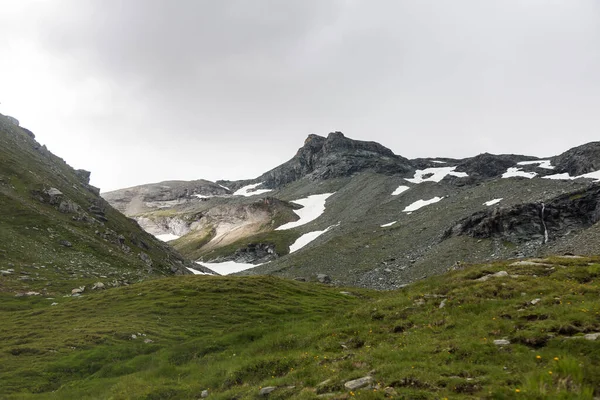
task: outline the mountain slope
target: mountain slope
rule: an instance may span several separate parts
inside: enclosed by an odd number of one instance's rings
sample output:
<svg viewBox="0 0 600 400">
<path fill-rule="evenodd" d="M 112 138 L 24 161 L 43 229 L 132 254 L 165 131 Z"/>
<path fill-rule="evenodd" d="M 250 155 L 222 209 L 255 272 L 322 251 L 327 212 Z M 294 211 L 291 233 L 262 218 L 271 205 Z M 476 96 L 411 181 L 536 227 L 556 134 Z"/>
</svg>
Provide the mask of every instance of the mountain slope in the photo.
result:
<svg viewBox="0 0 600 400">
<path fill-rule="evenodd" d="M 377 143 L 352 140 L 337 131 L 325 137 L 310 135 L 291 160 L 255 179 L 240 181 L 218 181 L 232 191 L 201 199 L 184 195 L 168 200 L 178 204 L 131 216 L 151 233 L 183 236 L 169 243 L 180 251 L 214 269 L 238 263 L 237 271 L 247 269 L 242 274 L 273 274 L 292 278 L 315 279 L 318 274 L 328 274 L 336 284 L 392 289 L 421 278 L 446 271 L 457 262 L 481 262 L 491 259 L 568 253 L 592 255 L 600 253 L 600 237 L 595 233 L 599 214 L 597 184 L 600 174 L 593 169 L 600 164 L 597 142 L 588 144 L 547 159 L 521 155 L 497 155 L 486 153 L 462 160 L 446 159 L 406 159 Z M 479 235 L 464 231 L 466 224 L 502 225 L 503 234 Z M 302 213 L 311 212 L 311 207 L 320 208 L 315 219 L 295 223 L 293 229 L 284 229 Z M 301 203 L 320 196 L 327 196 L 323 204 L 302 207 Z M 262 213 L 253 205 L 262 202 L 277 205 Z M 104 195 L 114 203 L 122 200 L 110 192 Z"/>
<path fill-rule="evenodd" d="M 120 285 L 151 277 L 190 273 L 185 266 L 193 266 L 176 252 L 142 230 L 136 222 L 122 215 L 99 196 L 99 190 L 89 185 L 89 172 L 80 170 L 76 171 L 35 141 L 33 133 L 16 125 L 0 114 L 0 268 L 2 272 L 0 291 L 37 292 L 46 294 L 70 292 L 72 288 L 80 286 L 91 287 L 94 283 L 101 282 L 106 285 Z"/>
</svg>

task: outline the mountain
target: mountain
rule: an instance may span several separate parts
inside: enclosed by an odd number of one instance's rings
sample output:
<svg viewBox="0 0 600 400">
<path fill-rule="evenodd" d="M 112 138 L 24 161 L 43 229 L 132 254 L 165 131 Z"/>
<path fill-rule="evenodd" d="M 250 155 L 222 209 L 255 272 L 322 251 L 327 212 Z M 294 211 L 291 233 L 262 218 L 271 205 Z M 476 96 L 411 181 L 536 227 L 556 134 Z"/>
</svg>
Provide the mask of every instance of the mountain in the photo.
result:
<svg viewBox="0 0 600 400">
<path fill-rule="evenodd" d="M 2 272 L 0 292 L 51 294 L 67 294 L 74 288 L 84 286 L 88 289 L 100 282 L 105 287 L 130 284 L 140 280 L 177 274 L 189 274 L 188 266 L 198 268 L 174 250 L 141 229 L 139 225 L 110 206 L 99 194 L 99 190 L 89 184 L 90 172 L 75 170 L 36 141 L 33 133 L 22 127 L 13 119 L 0 115 L 0 268 Z"/>
<path fill-rule="evenodd" d="M 433 158 L 405 159 L 378 143 L 353 140 L 336 131 L 326 136 L 310 135 L 292 159 L 252 180 L 222 181 L 204 184 L 218 190 L 207 196 L 195 196 L 193 190 L 186 193 L 174 189 L 184 184 L 161 183 L 130 189 L 144 192 L 149 200 L 161 194 L 162 205 L 154 202 L 152 208 L 126 214 L 154 235 L 166 235 L 173 247 L 210 268 L 224 273 L 265 274 L 309 280 L 325 274 L 336 284 L 382 289 L 397 288 L 428 276 L 442 273 L 457 264 L 557 254 L 600 254 L 599 199 L 600 142 L 596 142 L 577 147 L 557 156 L 543 159 L 524 155 L 497 155 L 487 153 L 464 159 Z M 102 194 L 115 206 L 130 210 L 133 203 L 119 191 Z"/>
</svg>

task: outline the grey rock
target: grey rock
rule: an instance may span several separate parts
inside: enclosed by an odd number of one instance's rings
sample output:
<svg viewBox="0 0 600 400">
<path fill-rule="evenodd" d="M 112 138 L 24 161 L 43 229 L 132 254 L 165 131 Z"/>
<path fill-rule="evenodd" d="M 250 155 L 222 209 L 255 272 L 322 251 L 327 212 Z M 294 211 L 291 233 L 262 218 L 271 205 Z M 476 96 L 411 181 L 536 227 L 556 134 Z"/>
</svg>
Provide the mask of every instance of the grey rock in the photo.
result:
<svg viewBox="0 0 600 400">
<path fill-rule="evenodd" d="M 203 390 L 201 393 L 201 398 L 206 398 L 210 395 L 209 394 L 208 390 Z"/>
<path fill-rule="evenodd" d="M 321 283 L 327 284 L 331 283 L 332 280 L 331 279 L 328 275 L 324 274 L 318 274 L 317 276 L 317 280 Z"/>
<path fill-rule="evenodd" d="M 506 277 L 510 275 L 505 271 L 499 271 L 499 272 L 492 274 L 487 275 L 477 279 L 475 281 L 484 282 L 492 278 Z"/>
<path fill-rule="evenodd" d="M 533 305 L 534 305 L 538 304 L 541 300 L 540 298 L 537 298 L 533 300 L 529 303 Z"/>
<path fill-rule="evenodd" d="M 373 378 L 371 376 L 367 376 L 362 378 L 361 378 L 344 383 L 344 387 L 348 390 L 352 391 L 365 387 L 369 385 L 373 382 Z"/>
<path fill-rule="evenodd" d="M 105 287 L 104 283 L 100 282 L 97 282 L 92 286 L 92 290 L 100 290 L 105 289 Z"/>
<path fill-rule="evenodd" d="M 440 310 L 441 309 L 445 307 L 447 300 L 448 299 L 443 299 L 439 306 Z"/>
<path fill-rule="evenodd" d="M 600 338 L 600 333 L 592 333 L 590 334 L 583 335 L 586 340 L 594 341 Z"/>
<path fill-rule="evenodd" d="M 278 388 L 271 386 L 268 387 L 265 387 L 261 389 L 260 388 L 259 395 L 262 396 L 267 396 Z"/>
<path fill-rule="evenodd" d="M 502 339 L 498 340 L 494 340 L 493 343 L 498 346 L 503 346 L 510 345 L 510 341 L 505 339 Z"/>
<path fill-rule="evenodd" d="M 80 286 L 82 287 L 72 289 L 71 293 L 72 295 L 79 294 L 83 293 L 85 290 L 85 286 Z"/>
<path fill-rule="evenodd" d="M 150 267 L 153 265 L 152 259 L 151 259 L 149 255 L 143 252 L 140 252 L 139 254 L 139 258 Z"/>
<path fill-rule="evenodd" d="M 58 243 L 61 245 L 65 247 L 73 247 L 73 244 L 70 242 L 66 240 L 62 240 Z"/>
</svg>

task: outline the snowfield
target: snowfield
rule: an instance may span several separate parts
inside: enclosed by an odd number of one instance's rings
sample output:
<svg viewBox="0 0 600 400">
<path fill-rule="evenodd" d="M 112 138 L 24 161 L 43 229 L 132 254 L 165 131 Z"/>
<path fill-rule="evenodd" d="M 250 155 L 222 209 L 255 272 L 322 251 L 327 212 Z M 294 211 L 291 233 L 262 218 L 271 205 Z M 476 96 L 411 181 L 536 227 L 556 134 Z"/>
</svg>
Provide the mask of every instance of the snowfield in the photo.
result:
<svg viewBox="0 0 600 400">
<path fill-rule="evenodd" d="M 464 177 L 468 177 L 468 174 L 463 172 L 453 172 L 457 167 L 438 167 L 434 168 L 428 168 L 424 170 L 417 170 L 413 178 L 404 178 L 409 182 L 417 184 L 425 182 L 434 182 L 438 183 L 447 176 Z"/>
<path fill-rule="evenodd" d="M 187 269 L 195 275 L 207 275 L 212 276 L 212 274 L 203 272 L 192 268 L 187 267 Z"/>
<path fill-rule="evenodd" d="M 435 197 L 429 200 L 419 200 L 406 207 L 403 211 L 404 212 L 410 213 L 428 205 L 430 205 L 438 202 L 442 200 L 444 198 L 442 197 Z"/>
<path fill-rule="evenodd" d="M 307 245 L 331 229 L 334 226 L 331 226 L 326 229 L 319 231 L 315 231 L 307 233 L 299 237 L 290 247 L 290 254 L 299 250 Z"/>
<path fill-rule="evenodd" d="M 523 177 L 531 179 L 538 175 L 534 172 L 526 172 L 521 170 L 523 169 L 516 167 L 510 167 L 502 176 L 502 178 Z"/>
<path fill-rule="evenodd" d="M 483 205 L 487 206 L 491 206 L 497 204 L 501 201 L 503 200 L 503 198 L 499 198 L 497 199 L 491 200 L 487 202 L 486 201 Z"/>
<path fill-rule="evenodd" d="M 291 201 L 304 207 L 294 211 L 300 218 L 299 220 L 287 223 L 275 229 L 278 230 L 285 230 L 304 225 L 316 219 L 324 213 L 325 209 L 325 204 L 327 199 L 335 193 L 326 193 L 324 194 L 312 195 L 302 199 Z"/>
<path fill-rule="evenodd" d="M 180 238 L 180 236 L 169 233 L 165 234 L 157 235 L 155 237 L 160 240 L 164 242 L 168 242 Z"/>
<path fill-rule="evenodd" d="M 593 172 L 574 177 L 572 177 L 567 173 L 551 175 L 542 177 L 546 179 L 563 180 L 587 179 L 594 179 L 598 182 L 600 182 L 600 171 L 596 171 L 594 172 Z"/>
<path fill-rule="evenodd" d="M 553 170 L 555 167 L 551 165 L 551 160 L 537 160 L 533 161 L 526 161 L 518 162 L 517 165 L 534 165 L 539 164 L 538 167 L 540 168 Z"/>
<path fill-rule="evenodd" d="M 400 195 L 402 193 L 410 189 L 410 187 L 401 185 L 390 195 L 395 196 Z"/>
<path fill-rule="evenodd" d="M 262 189 L 252 190 L 259 186 L 263 184 L 265 182 L 261 182 L 259 183 L 253 184 L 245 186 L 239 189 L 235 192 L 232 194 L 235 196 L 243 196 L 248 197 L 261 194 L 262 194 L 273 191 L 270 189 Z"/>
<path fill-rule="evenodd" d="M 238 263 L 231 261 L 226 261 L 228 262 L 217 263 L 195 262 L 198 264 L 206 267 L 212 270 L 221 275 L 226 275 L 242 271 L 256 267 L 261 264 L 254 264 Z"/>
<path fill-rule="evenodd" d="M 386 224 L 380 225 L 382 226 L 379 226 L 383 228 L 392 226 L 398 222 L 396 221 L 391 222 Z"/>
</svg>

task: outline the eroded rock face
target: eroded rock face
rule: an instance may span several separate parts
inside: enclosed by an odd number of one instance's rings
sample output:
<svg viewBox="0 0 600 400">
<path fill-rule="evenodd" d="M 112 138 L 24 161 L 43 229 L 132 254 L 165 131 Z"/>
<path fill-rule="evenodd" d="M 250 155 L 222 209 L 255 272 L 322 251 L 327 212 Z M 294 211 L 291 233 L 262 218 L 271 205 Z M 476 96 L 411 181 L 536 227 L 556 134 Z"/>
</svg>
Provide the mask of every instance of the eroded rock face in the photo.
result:
<svg viewBox="0 0 600 400">
<path fill-rule="evenodd" d="M 513 167 L 519 162 L 536 159 L 532 157 L 517 155 L 497 155 L 486 153 L 484 153 L 465 160 L 457 165 L 457 171 L 466 172 L 470 177 L 487 179 L 502 176 L 502 174 L 506 172 L 508 168 Z"/>
<path fill-rule="evenodd" d="M 325 179 L 348 176 L 354 173 L 367 170 L 385 174 L 404 173 L 414 170 L 407 159 L 396 155 L 389 149 L 375 142 L 358 141 L 347 138 L 340 132 L 334 132 L 329 134 L 327 138 L 316 135 L 309 135 L 303 146 L 292 159 L 278 167 L 262 175 L 257 181 L 265 182 L 265 187 L 276 188 L 309 175 L 311 179 Z"/>
<path fill-rule="evenodd" d="M 578 176 L 600 170 L 600 142 L 592 142 L 581 146 L 573 148 L 558 156 L 554 157 L 553 163 L 556 167 L 555 173 L 567 173 L 572 176 Z"/>
<path fill-rule="evenodd" d="M 444 238 L 459 235 L 466 235 L 476 238 L 499 238 L 515 243 L 522 243 L 535 240 L 543 242 L 566 234 L 572 231 L 589 227 L 600 220 L 600 185 L 595 185 L 583 190 L 559 196 L 546 203 L 528 203 L 505 208 L 496 208 L 492 210 L 480 211 L 464 219 L 444 233 Z"/>
</svg>

